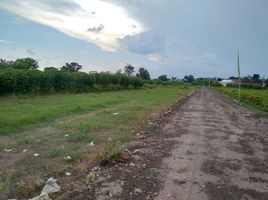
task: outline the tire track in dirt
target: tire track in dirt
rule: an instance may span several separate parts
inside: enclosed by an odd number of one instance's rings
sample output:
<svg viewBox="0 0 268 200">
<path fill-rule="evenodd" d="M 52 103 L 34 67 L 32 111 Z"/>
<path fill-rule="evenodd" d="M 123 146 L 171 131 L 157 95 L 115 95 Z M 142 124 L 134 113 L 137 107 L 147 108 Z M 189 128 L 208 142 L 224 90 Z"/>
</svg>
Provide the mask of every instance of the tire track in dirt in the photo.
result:
<svg viewBox="0 0 268 200">
<path fill-rule="evenodd" d="M 94 183 L 77 185 L 73 183 L 71 191 L 63 195 L 62 199 L 145 199 L 170 200 L 268 200 L 268 119 L 260 115 L 250 111 L 227 98 L 205 88 L 201 88 L 195 91 L 192 95 L 187 97 L 176 105 L 169 114 L 163 116 L 156 126 L 154 131 L 145 136 L 140 136 L 128 145 L 131 159 L 128 163 L 120 163 L 113 167 L 104 168 L 97 172 L 97 179 Z M 150 175 L 153 168 L 153 176 Z"/>
</svg>

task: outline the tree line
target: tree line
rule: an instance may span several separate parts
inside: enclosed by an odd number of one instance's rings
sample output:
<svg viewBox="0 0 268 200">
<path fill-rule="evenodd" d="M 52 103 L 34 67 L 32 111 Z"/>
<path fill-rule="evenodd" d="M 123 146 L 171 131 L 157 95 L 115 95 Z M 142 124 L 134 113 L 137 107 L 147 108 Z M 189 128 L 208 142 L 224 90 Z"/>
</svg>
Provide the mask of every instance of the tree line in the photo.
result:
<svg viewBox="0 0 268 200">
<path fill-rule="evenodd" d="M 185 75 L 183 79 L 177 79 L 177 77 L 172 77 L 170 78 L 166 75 L 160 75 L 157 79 L 152 79 L 148 70 L 142 67 L 137 70 L 135 74 L 135 67 L 130 64 L 126 64 L 123 69 L 119 69 L 116 73 L 106 72 L 100 72 L 100 73 L 93 71 L 87 73 L 85 72 L 80 72 L 83 66 L 75 62 L 67 63 L 60 68 L 50 67 L 45 67 L 43 71 L 39 70 L 38 61 L 31 58 L 20 58 L 13 61 L 8 61 L 0 58 L 0 95 L 11 94 L 48 94 L 61 92 L 66 93 L 85 92 L 99 90 L 97 91 L 112 90 L 134 88 L 141 88 L 145 83 L 150 84 L 160 84 L 164 85 L 173 84 L 183 84 L 185 83 L 195 85 L 207 85 L 220 86 L 219 81 L 224 80 L 221 78 L 196 78 L 192 75 Z M 259 74 L 253 74 L 253 76 L 242 77 L 242 87 L 258 89 L 268 85 L 268 79 L 261 78 Z M 238 78 L 233 76 L 228 79 L 236 79 Z M 236 84 L 230 84 L 231 87 L 236 87 Z"/>
<path fill-rule="evenodd" d="M 30 57 L 26 58 L 20 58 L 13 61 L 8 61 L 0 58 L 0 95 L 13 94 L 42 94 L 65 93 L 72 93 L 94 91 L 115 90 L 119 89 L 140 88 L 146 83 L 151 84 L 173 84 L 178 79 L 173 77 L 170 79 L 165 75 L 161 75 L 156 79 L 152 80 L 149 72 L 146 68 L 140 67 L 135 74 L 135 67 L 130 64 L 126 64 L 123 69 L 118 70 L 116 73 L 106 72 L 100 72 L 92 71 L 87 73 L 85 72 L 80 72 L 83 66 L 76 62 L 67 63 L 60 68 L 52 67 L 45 67 L 44 70 L 39 70 L 38 61 Z M 172 83 L 169 81 L 172 80 Z"/>
<path fill-rule="evenodd" d="M 99 91 L 121 89 L 138 88 L 144 86 L 144 80 L 140 77 L 144 75 L 132 76 L 126 73 L 94 72 L 81 72 L 82 67 L 83 66 L 75 62 L 67 63 L 59 69 L 54 67 L 47 67 L 42 71 L 38 70 L 39 66 L 37 61 L 31 58 L 21 58 L 14 61 L 7 61 L 0 58 L 0 95 L 13 94 L 42 94 L 65 93 L 72 93 L 94 91 L 98 90 Z"/>
</svg>

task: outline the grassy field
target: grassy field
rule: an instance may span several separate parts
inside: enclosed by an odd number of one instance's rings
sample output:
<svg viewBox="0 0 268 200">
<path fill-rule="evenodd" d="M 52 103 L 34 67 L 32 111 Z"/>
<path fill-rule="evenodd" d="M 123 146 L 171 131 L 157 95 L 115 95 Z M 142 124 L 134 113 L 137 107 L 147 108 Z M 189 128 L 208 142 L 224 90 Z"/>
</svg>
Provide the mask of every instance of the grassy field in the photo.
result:
<svg viewBox="0 0 268 200">
<path fill-rule="evenodd" d="M 192 87 L 186 86 L 165 86 L 148 89 L 131 90 L 71 95 L 40 96 L 34 97 L 4 97 L 0 99 L 0 164 L 1 168 L 0 181 L 0 199 L 5 197 L 14 198 L 18 196 L 22 198 L 33 196 L 38 189 L 38 180 L 44 180 L 44 178 L 49 176 L 64 177 L 68 179 L 72 178 L 64 175 L 67 173 L 76 174 L 88 170 L 88 167 L 97 162 L 105 162 L 110 159 L 114 153 L 122 150 L 123 143 L 138 133 L 142 134 L 153 127 L 152 121 L 154 120 L 169 107 L 192 90 Z M 31 187 L 24 187 L 30 182 Z M 99 155 L 95 157 L 91 155 Z"/>
<path fill-rule="evenodd" d="M 241 102 L 260 111 L 267 113 L 268 113 L 268 90 L 266 89 L 261 89 L 257 90 L 253 89 L 241 89 Z M 219 87 L 215 87 L 214 89 L 221 93 L 225 94 L 235 99 L 238 99 L 238 90 L 237 88 Z"/>
<path fill-rule="evenodd" d="M 81 94 L 73 95 L 57 95 L 49 96 L 27 97 L 9 97 L 0 99 L 0 134 L 4 135 L 19 131 L 33 125 L 40 125 L 40 123 L 51 122 L 55 119 L 60 117 L 64 117 L 76 114 L 81 114 L 91 112 L 96 112 L 107 108 L 111 111 L 123 111 L 127 106 L 129 111 L 134 110 L 143 110 L 145 107 L 149 112 L 154 107 L 159 105 L 168 104 L 172 102 L 176 96 L 188 90 L 188 88 L 180 88 L 176 91 L 174 86 L 170 87 L 162 88 L 158 88 L 151 90 L 134 90 L 98 93 Z M 131 115 L 127 115 L 127 117 L 133 117 L 134 113 Z M 120 117 L 124 118 L 121 114 Z M 120 114 L 126 113 L 124 112 Z"/>
</svg>

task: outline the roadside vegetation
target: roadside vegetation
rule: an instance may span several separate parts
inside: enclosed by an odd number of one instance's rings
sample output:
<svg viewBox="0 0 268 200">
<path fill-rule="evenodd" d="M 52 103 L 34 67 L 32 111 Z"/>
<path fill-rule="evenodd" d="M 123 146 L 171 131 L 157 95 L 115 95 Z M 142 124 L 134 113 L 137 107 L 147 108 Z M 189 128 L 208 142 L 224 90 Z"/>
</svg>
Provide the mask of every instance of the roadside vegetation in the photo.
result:
<svg viewBox="0 0 268 200">
<path fill-rule="evenodd" d="M 268 113 L 268 89 L 246 89 L 242 88 L 241 91 L 241 103 L 245 104 L 258 110 L 264 112 Z M 215 87 L 214 89 L 219 92 L 223 94 L 227 95 L 233 98 L 234 99 L 238 100 L 238 89 L 233 87 Z"/>
<path fill-rule="evenodd" d="M 120 73 L 100 72 L 101 73 L 95 72 L 79 72 L 82 68 L 82 66 L 75 62 L 67 63 L 59 69 L 52 67 L 45 68 L 44 71 L 38 70 L 38 62 L 30 58 L 26 58 L 24 59 L 18 59 L 15 61 L 9 61 L 1 60 L 0 65 L 0 95 L 22 95 L 20 94 L 35 95 L 41 94 L 43 95 L 61 93 L 72 93 L 91 92 L 98 91 L 117 90 L 139 88 L 143 86 L 144 82 L 142 78 Z"/>
</svg>

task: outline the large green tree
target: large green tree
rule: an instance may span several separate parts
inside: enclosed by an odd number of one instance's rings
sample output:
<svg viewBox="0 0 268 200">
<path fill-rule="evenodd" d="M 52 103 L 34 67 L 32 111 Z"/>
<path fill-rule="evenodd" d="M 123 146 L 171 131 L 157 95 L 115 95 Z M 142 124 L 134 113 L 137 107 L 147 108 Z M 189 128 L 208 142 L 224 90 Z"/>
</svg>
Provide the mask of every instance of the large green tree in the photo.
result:
<svg viewBox="0 0 268 200">
<path fill-rule="evenodd" d="M 2 59 L 0 59 L 0 67 L 1 69 L 6 68 L 20 69 L 25 70 L 34 70 L 38 69 L 38 61 L 35 60 L 35 59 L 27 57 L 28 58 L 23 58 L 17 59 L 14 61 L 9 61 Z"/>
<path fill-rule="evenodd" d="M 257 82 L 260 80 L 260 75 L 258 74 L 253 74 L 253 75 L 252 79 Z"/>
<path fill-rule="evenodd" d="M 18 59 L 13 62 L 12 61 L 11 67 L 15 69 L 31 70 L 35 70 L 38 69 L 39 65 L 38 67 L 38 61 L 35 60 L 35 59 L 27 57 L 28 58 L 22 58 Z"/>
<path fill-rule="evenodd" d="M 144 68 L 139 68 L 137 75 L 137 77 L 139 77 L 145 80 L 150 80 L 150 75 L 148 70 Z"/>
<path fill-rule="evenodd" d="M 75 72 L 77 72 L 82 69 L 82 65 L 79 64 L 75 62 L 70 62 L 72 63 L 67 63 L 59 69 L 62 71 Z"/>
<path fill-rule="evenodd" d="M 134 73 L 134 66 L 130 65 L 132 64 L 128 64 L 124 67 L 124 71 L 127 76 L 132 76 Z"/>
<path fill-rule="evenodd" d="M 192 83 L 195 79 L 193 75 L 185 75 L 184 77 L 184 81 L 190 83 Z"/>
<path fill-rule="evenodd" d="M 12 62 L 13 61 L 9 61 L 2 59 L 0 59 L 0 69 L 4 69 L 10 67 L 10 66 Z"/>
<path fill-rule="evenodd" d="M 164 82 L 169 80 L 167 76 L 168 75 L 160 75 L 157 79 L 161 81 L 165 81 Z"/>
</svg>

